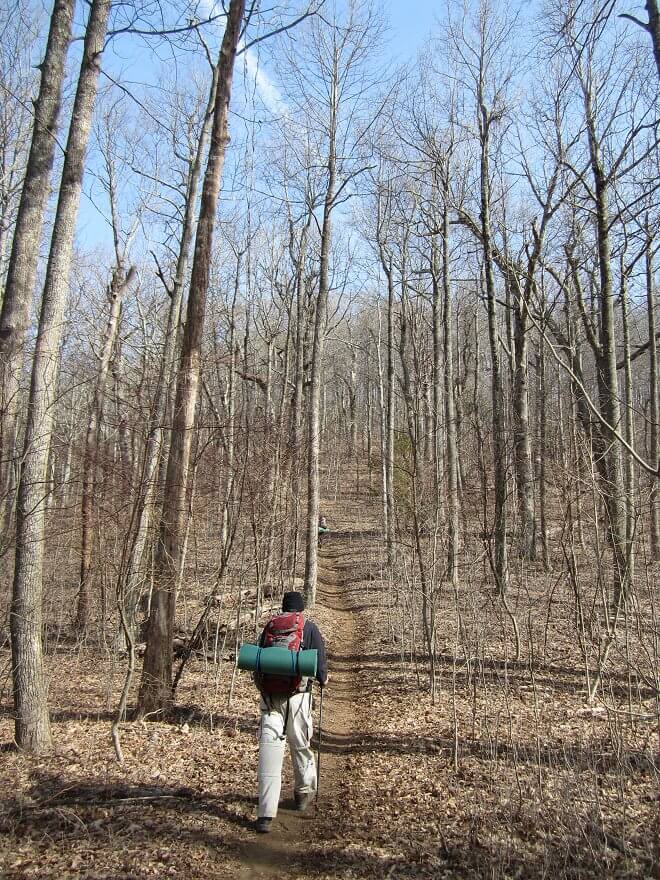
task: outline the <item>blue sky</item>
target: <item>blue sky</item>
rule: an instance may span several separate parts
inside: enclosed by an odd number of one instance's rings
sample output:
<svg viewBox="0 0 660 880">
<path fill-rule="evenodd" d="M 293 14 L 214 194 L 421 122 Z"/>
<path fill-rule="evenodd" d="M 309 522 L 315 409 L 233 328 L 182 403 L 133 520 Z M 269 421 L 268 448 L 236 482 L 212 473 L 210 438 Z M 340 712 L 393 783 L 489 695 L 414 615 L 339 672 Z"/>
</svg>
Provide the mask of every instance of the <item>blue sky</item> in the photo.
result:
<svg viewBox="0 0 660 880">
<path fill-rule="evenodd" d="M 389 0 L 389 18 L 392 29 L 392 37 L 401 49 L 394 54 L 400 55 L 401 59 L 413 57 L 427 37 L 437 17 L 442 4 L 442 0 Z"/>
<path fill-rule="evenodd" d="M 428 36 L 438 13 L 443 7 L 444 0 L 390 0 L 384 7 L 384 14 L 390 25 L 389 40 L 389 50 L 395 63 L 402 63 L 414 57 Z M 130 88 L 140 90 L 138 83 L 151 79 L 156 66 L 149 59 L 149 49 L 140 41 L 125 37 L 110 42 L 104 56 L 103 67 L 114 74 Z M 81 202 L 78 226 L 78 242 L 85 250 L 96 245 L 103 247 L 111 243 L 110 230 L 107 223 L 102 219 L 94 202 L 101 206 L 104 200 L 96 190 L 92 173 L 87 173 Z M 260 66 L 261 88 L 262 98 L 268 102 L 269 79 L 265 69 Z M 257 66 L 253 58 L 251 64 L 248 60 L 248 69 L 252 72 Z M 90 172 L 94 165 L 93 149 L 89 156 Z M 107 88 L 107 80 L 102 77 L 100 87 Z M 217 33 L 222 32 L 222 22 Z M 164 47 L 163 51 L 166 55 L 168 50 Z"/>
</svg>

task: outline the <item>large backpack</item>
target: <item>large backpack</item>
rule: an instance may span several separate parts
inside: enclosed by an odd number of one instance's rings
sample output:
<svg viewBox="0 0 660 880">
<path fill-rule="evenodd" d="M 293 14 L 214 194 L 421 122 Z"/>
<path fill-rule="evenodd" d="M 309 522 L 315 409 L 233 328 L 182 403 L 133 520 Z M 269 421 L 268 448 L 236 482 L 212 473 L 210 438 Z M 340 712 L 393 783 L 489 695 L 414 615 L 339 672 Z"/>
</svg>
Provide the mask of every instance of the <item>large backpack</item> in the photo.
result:
<svg viewBox="0 0 660 880">
<path fill-rule="evenodd" d="M 276 647 L 283 648 L 297 653 L 302 649 L 303 633 L 305 621 L 302 612 L 284 612 L 272 618 L 266 625 L 261 642 L 261 648 Z M 302 675 L 286 676 L 262 673 L 256 673 L 256 682 L 261 693 L 267 696 L 275 696 L 290 697 L 298 691 L 302 680 Z"/>
</svg>

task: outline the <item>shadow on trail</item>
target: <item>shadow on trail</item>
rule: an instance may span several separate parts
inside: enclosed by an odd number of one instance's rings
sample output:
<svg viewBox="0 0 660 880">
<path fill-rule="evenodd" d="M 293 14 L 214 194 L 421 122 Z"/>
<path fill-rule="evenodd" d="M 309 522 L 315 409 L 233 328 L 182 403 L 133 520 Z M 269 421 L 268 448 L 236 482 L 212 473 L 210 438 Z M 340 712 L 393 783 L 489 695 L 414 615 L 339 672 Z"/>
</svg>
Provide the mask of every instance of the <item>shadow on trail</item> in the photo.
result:
<svg viewBox="0 0 660 880">
<path fill-rule="evenodd" d="M 655 766 L 651 756 L 639 751 L 634 751 L 618 755 L 613 751 L 610 740 L 605 738 L 586 747 L 577 743 L 565 744 L 561 747 L 538 744 L 533 741 L 517 744 L 503 743 L 497 740 L 474 740 L 464 737 L 458 737 L 458 760 L 469 756 L 489 763 L 495 762 L 513 766 L 523 764 L 535 766 L 570 768 L 574 771 L 640 773 L 655 774 Z M 432 758 L 451 757 L 456 743 L 452 737 L 437 737 L 400 734 L 335 734 L 328 732 L 323 735 L 322 751 L 329 754 L 353 756 L 362 754 L 428 756 Z"/>
<path fill-rule="evenodd" d="M 337 530 L 331 529 L 329 533 L 322 538 L 322 545 L 331 545 L 341 541 L 350 544 L 358 540 L 367 538 L 372 539 L 380 539 L 384 536 L 382 530 L 378 528 L 370 529 L 349 529 Z"/>
<path fill-rule="evenodd" d="M 257 837 L 251 830 L 255 799 L 234 791 L 221 796 L 187 787 L 108 783 L 96 779 L 70 780 L 59 774 L 41 774 L 26 798 L 0 798 L 0 829 L 19 847 L 44 840 L 76 846 L 83 842 L 90 860 L 104 852 L 122 852 L 136 846 L 142 850 L 146 861 L 160 846 L 202 847 L 233 860 L 253 878 L 280 876 L 284 878 L 357 877 L 376 876 L 402 880 L 420 876 L 435 877 L 439 868 L 452 871 L 450 877 L 491 876 L 493 865 L 507 869 L 497 876 L 546 877 L 554 869 L 562 872 L 570 865 L 573 876 L 604 876 L 596 845 L 591 852 L 564 839 L 560 848 L 550 841 L 534 860 L 522 860 L 507 847 L 499 847 L 497 842 L 459 839 L 448 841 L 440 829 L 416 843 L 414 829 L 410 830 L 408 842 L 397 855 L 380 854 L 373 848 L 388 844 L 375 816 L 366 815 L 362 820 L 367 832 L 363 845 L 352 836 L 352 847 L 346 849 L 341 821 L 328 825 L 322 802 L 318 813 L 304 814 L 305 844 L 287 832 L 287 817 L 283 815 L 271 840 Z M 349 738 L 338 738 L 334 748 L 347 748 Z M 383 748 L 384 738 L 370 739 L 368 745 Z M 183 820 L 197 815 L 201 821 L 188 825 Z M 227 823 L 235 830 L 228 835 Z"/>
<path fill-rule="evenodd" d="M 211 847 L 226 849 L 223 837 L 215 831 L 212 820 L 221 820 L 244 830 L 252 827 L 252 800 L 239 793 L 231 793 L 220 796 L 188 787 L 162 786 L 116 783 L 107 784 L 98 779 L 76 780 L 67 779 L 65 775 L 46 773 L 41 775 L 25 797 L 5 797 L 0 802 L 0 832 L 12 835 L 17 841 L 40 840 L 46 835 L 58 840 L 78 841 L 98 837 L 98 844 L 107 843 L 109 830 L 113 835 L 121 835 L 121 846 L 125 845 L 127 841 L 157 843 L 160 838 L 169 845 L 172 840 L 203 843 Z M 182 824 L 182 819 L 193 814 L 205 817 L 204 827 L 190 827 Z"/>
<path fill-rule="evenodd" d="M 494 658 L 479 658 L 468 660 L 451 654 L 438 652 L 436 656 L 436 667 L 440 673 L 439 686 L 442 690 L 443 675 L 451 674 L 451 680 L 461 687 L 473 687 L 476 679 L 477 685 L 493 683 L 502 687 L 508 687 L 514 692 L 519 686 L 534 687 L 540 692 L 547 691 L 572 695 L 586 691 L 585 670 L 579 667 L 561 666 L 549 663 L 509 660 L 505 661 Z M 375 685 L 378 676 L 384 677 L 390 674 L 400 674 L 403 666 L 409 674 L 418 666 L 420 673 L 425 673 L 428 661 L 426 655 L 420 652 L 406 652 L 402 658 L 402 653 L 364 654 L 348 654 L 329 653 L 328 657 L 336 671 L 369 676 L 369 684 Z M 624 674 L 608 669 L 604 675 L 608 690 L 616 696 L 629 698 L 628 677 Z M 634 681 L 633 688 L 634 694 L 646 700 L 657 695 L 653 688 Z M 596 675 L 596 669 L 590 669 L 590 676 Z M 387 684 L 381 679 L 381 684 Z"/>
</svg>

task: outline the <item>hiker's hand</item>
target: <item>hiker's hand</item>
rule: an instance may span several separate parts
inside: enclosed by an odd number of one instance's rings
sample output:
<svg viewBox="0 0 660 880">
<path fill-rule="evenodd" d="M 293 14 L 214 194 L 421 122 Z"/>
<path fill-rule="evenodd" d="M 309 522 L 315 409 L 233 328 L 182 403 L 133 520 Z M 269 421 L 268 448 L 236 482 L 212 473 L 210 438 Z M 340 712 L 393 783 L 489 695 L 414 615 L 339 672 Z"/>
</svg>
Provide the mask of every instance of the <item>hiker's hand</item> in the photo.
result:
<svg viewBox="0 0 660 880">
<path fill-rule="evenodd" d="M 328 685 L 330 678 L 330 676 L 328 675 L 323 683 L 320 684 L 321 689 L 325 689 Z"/>
</svg>

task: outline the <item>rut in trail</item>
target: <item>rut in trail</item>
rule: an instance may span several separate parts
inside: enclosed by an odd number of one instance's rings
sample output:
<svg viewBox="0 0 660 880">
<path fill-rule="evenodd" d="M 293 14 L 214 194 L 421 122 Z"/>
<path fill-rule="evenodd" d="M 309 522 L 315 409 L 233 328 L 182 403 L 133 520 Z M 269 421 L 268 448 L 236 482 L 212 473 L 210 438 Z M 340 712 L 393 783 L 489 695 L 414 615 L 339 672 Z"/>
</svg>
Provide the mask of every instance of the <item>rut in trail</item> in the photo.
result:
<svg viewBox="0 0 660 880">
<path fill-rule="evenodd" d="M 323 849 L 336 835 L 333 809 L 347 802 L 347 790 L 350 786 L 350 752 L 359 727 L 359 677 L 355 672 L 361 641 L 361 624 L 359 608 L 353 600 L 350 587 L 363 560 L 365 550 L 364 535 L 373 533 L 370 525 L 364 522 L 363 504 L 358 501 L 345 501 L 336 509 L 326 507 L 331 533 L 325 540 L 320 551 L 317 603 L 312 616 L 321 628 L 328 648 L 330 681 L 324 696 L 320 784 L 318 808 L 312 807 L 304 814 L 294 811 L 290 775 L 290 757 L 287 750 L 281 800 L 277 818 L 270 834 L 260 836 L 248 831 L 240 850 L 236 876 L 243 878 L 292 878 L 317 877 L 324 873 Z M 318 729 L 318 690 L 315 690 L 315 724 L 313 745 L 316 752 Z"/>
</svg>

